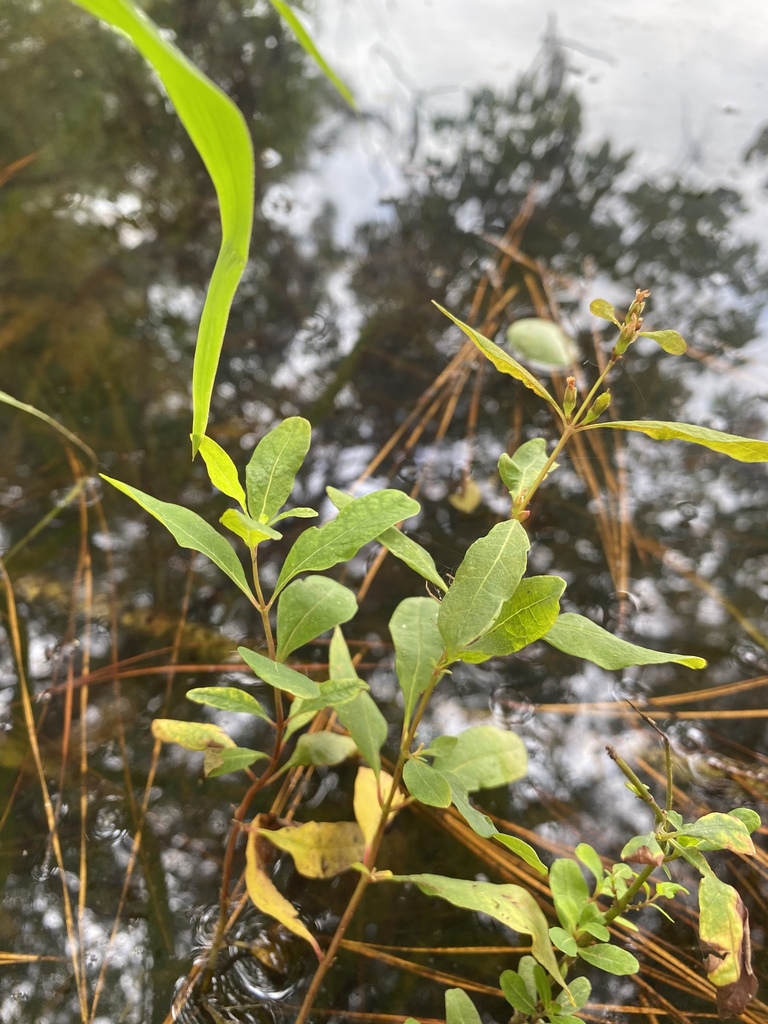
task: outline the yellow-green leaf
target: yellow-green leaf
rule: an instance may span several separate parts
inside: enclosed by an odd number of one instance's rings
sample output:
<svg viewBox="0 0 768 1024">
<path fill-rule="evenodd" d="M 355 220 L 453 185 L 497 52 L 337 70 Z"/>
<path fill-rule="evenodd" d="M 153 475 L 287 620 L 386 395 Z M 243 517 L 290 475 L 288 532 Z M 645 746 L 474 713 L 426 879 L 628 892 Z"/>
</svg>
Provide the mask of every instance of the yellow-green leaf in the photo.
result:
<svg viewBox="0 0 768 1024">
<path fill-rule="evenodd" d="M 366 852 L 374 838 L 380 823 L 383 804 L 392 792 L 394 780 L 386 771 L 381 770 L 377 781 L 376 773 L 366 766 L 360 766 L 355 781 L 353 805 L 355 817 L 362 831 L 364 837 Z M 405 795 L 398 790 L 392 799 L 388 820 L 391 820 L 406 799 Z"/>
<path fill-rule="evenodd" d="M 156 719 L 152 721 L 151 730 L 154 737 L 163 742 L 176 744 L 193 751 L 203 751 L 209 748 L 235 748 L 235 743 L 219 726 L 209 723 L 200 723 L 161 719 Z"/>
<path fill-rule="evenodd" d="M 580 430 L 603 429 L 614 429 L 642 433 L 655 440 L 679 440 L 699 445 L 742 462 L 768 462 L 768 442 L 744 437 L 690 424 L 649 420 L 636 421 L 609 421 L 581 426 Z"/>
<path fill-rule="evenodd" d="M 296 909 L 276 888 L 259 863 L 257 848 L 257 832 L 251 832 L 248 837 L 246 848 L 246 867 L 245 878 L 248 895 L 255 906 L 264 913 L 275 919 L 294 934 L 307 941 L 312 947 L 319 960 L 322 960 L 322 951 L 318 943 L 300 919 Z"/>
<path fill-rule="evenodd" d="M 312 821 L 296 826 L 291 826 L 276 830 L 261 830 L 260 834 L 276 846 L 290 854 L 299 873 L 305 877 L 321 879 L 330 878 L 350 869 L 352 865 L 361 861 L 364 854 L 364 837 L 359 825 L 355 822 L 318 822 Z"/>
<path fill-rule="evenodd" d="M 203 436 L 200 441 L 199 451 L 205 463 L 211 483 L 220 491 L 238 502 L 244 512 L 246 511 L 245 500 L 245 491 L 240 483 L 236 466 L 226 451 L 211 438 L 207 436 Z"/>
</svg>

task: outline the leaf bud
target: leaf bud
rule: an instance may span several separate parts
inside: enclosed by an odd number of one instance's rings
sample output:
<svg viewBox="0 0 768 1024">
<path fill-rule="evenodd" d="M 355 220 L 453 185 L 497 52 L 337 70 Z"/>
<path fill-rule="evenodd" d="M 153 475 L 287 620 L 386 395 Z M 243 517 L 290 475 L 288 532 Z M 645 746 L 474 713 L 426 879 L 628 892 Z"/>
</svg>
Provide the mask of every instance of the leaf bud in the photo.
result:
<svg viewBox="0 0 768 1024">
<path fill-rule="evenodd" d="M 563 410 L 567 419 L 570 419 L 576 404 L 577 394 L 576 382 L 574 376 L 568 376 L 566 379 L 567 386 L 564 394 L 563 403 Z"/>
<path fill-rule="evenodd" d="M 599 418 L 607 409 L 611 402 L 611 396 L 608 390 L 597 397 L 591 408 L 586 415 L 583 422 L 590 423 Z"/>
</svg>

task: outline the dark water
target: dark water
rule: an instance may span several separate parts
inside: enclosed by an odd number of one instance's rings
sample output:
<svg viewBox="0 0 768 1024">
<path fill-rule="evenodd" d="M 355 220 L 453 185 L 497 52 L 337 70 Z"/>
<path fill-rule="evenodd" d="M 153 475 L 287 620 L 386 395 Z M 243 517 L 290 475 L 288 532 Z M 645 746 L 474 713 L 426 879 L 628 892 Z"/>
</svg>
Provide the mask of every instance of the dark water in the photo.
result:
<svg viewBox="0 0 768 1024">
<path fill-rule="evenodd" d="M 640 286 L 652 289 L 648 325 L 678 328 L 692 344 L 693 356 L 679 361 L 641 345 L 611 389 L 621 416 L 690 420 L 730 432 L 765 438 L 766 342 L 765 126 L 758 116 L 712 171 L 657 137 L 635 153 L 589 103 L 591 79 L 552 28 L 536 59 L 470 90 L 458 69 L 444 104 L 396 70 L 408 88 L 392 107 L 372 101 L 352 116 L 267 10 L 211 0 L 151 4 L 151 13 L 238 103 L 252 131 L 257 158 L 257 215 L 249 265 L 233 311 L 214 398 L 211 433 L 242 466 L 257 439 L 278 418 L 300 412 L 313 423 L 315 448 L 300 481 L 300 504 L 322 503 L 325 484 L 350 485 L 458 350 L 459 340 L 429 303 L 434 298 L 465 318 L 494 253 L 492 241 L 531 203 L 519 245 L 581 346 L 584 377 L 595 372 L 588 301 L 598 294 L 625 305 Z M 0 166 L 34 156 L 0 187 L 0 388 L 59 419 L 98 452 L 100 469 L 166 500 L 183 501 L 214 522 L 224 507 L 188 454 L 189 386 L 196 322 L 219 239 L 215 200 L 202 166 L 145 68 L 128 48 L 64 2 L 7 0 L 0 11 Z M 705 674 L 667 666 L 610 675 L 539 646 L 508 662 L 461 668 L 445 683 L 428 730 L 453 732 L 494 714 L 524 736 L 532 762 L 527 781 L 483 796 L 485 807 L 561 842 L 591 841 L 610 857 L 645 823 L 602 752 L 607 740 L 633 755 L 656 759 L 655 743 L 629 719 L 576 709 L 579 702 L 647 698 L 765 676 L 768 570 L 766 470 L 688 447 L 633 439 L 624 451 L 632 529 L 627 580 L 599 533 L 595 501 L 569 461 L 540 493 L 531 518 L 532 568 L 568 579 L 567 604 L 637 642 L 709 658 Z M 63 777 L 59 771 L 66 673 L 79 677 L 88 651 L 93 671 L 150 652 L 157 674 L 123 677 L 119 695 L 107 671 L 90 689 L 88 808 L 87 972 L 95 981 L 128 860 L 134 818 L 127 792 L 140 802 L 152 747 L 149 722 L 160 713 L 190 716 L 185 690 L 217 678 L 194 671 L 165 675 L 192 564 L 163 531 L 94 479 L 85 529 L 95 572 L 90 610 L 76 573 L 83 527 L 76 505 L 63 510 L 28 542 L 16 547 L 69 490 L 74 476 L 58 438 L 45 426 L 3 406 L 0 410 L 0 538 L 17 598 L 27 672 L 41 718 L 40 733 L 52 794 L 62 798 L 61 833 L 67 865 L 76 874 L 80 819 L 75 747 Z M 159 1022 L 210 929 L 231 808 L 243 792 L 239 775 L 203 784 L 196 758 L 166 748 L 151 794 L 147 829 L 97 1014 L 98 1021 Z M 79 1021 L 65 948 L 60 889 L 37 787 L 26 753 L 16 677 L 5 634 L 0 654 L 0 796 L 10 811 L 0 833 L 0 949 L 64 959 L 0 968 L 0 1021 Z M 424 511 L 414 533 L 449 574 L 471 542 L 507 512 L 493 470 L 504 447 L 553 429 L 533 398 L 487 371 L 477 392 L 474 369 L 438 435 L 447 397 L 414 446 L 401 443 L 373 475 L 373 484 L 408 488 L 421 479 Z M 766 741 L 764 690 L 696 702 L 702 718 L 665 720 L 678 748 L 685 791 L 712 809 L 761 804 Z M 310 964 L 304 949 L 251 912 L 222 956 L 214 1000 L 227 1021 L 290 1020 Z M 407 945 L 503 945 L 508 937 L 414 894 L 373 891 L 349 938 Z M 345 952 L 323 991 L 322 1005 L 350 1011 L 442 1016 L 442 988 Z M 258 625 L 212 567 L 195 562 L 179 663 L 221 663 L 238 642 L 259 643 Z M 386 624 L 398 600 L 423 589 L 407 570 L 386 562 L 348 635 L 364 647 L 371 685 L 384 701 L 394 694 Z M 390 835 L 382 866 L 471 877 L 486 868 L 427 821 L 409 816 Z M 312 926 L 329 934 L 351 888 L 349 879 L 307 885 L 284 864 L 278 879 Z M 307 797 L 331 817 L 349 817 L 347 770 L 315 781 Z M 493 985 L 508 956 L 431 958 L 435 968 Z M 537 295 L 517 262 L 499 287 L 516 288 L 502 321 L 536 313 Z M 449 504 L 469 464 L 484 501 L 470 514 Z M 744 873 L 751 889 L 756 946 L 765 942 L 765 881 Z M 673 1003 L 696 1015 L 712 1007 L 665 988 Z M 696 960 L 693 931 L 663 933 Z M 330 39 L 341 42 L 342 4 L 329 12 Z M 620 986 L 599 998 L 632 1004 L 632 987 Z M 350 587 L 363 580 L 363 556 L 346 570 Z M 489 1019 L 505 1019 L 502 1003 L 487 1001 Z M 541 705 L 573 705 L 573 715 L 537 710 Z M 741 710 L 741 717 L 710 720 L 709 711 Z M 643 119 L 643 96 L 622 120 Z M 339 53 L 342 66 L 373 43 Z"/>
</svg>

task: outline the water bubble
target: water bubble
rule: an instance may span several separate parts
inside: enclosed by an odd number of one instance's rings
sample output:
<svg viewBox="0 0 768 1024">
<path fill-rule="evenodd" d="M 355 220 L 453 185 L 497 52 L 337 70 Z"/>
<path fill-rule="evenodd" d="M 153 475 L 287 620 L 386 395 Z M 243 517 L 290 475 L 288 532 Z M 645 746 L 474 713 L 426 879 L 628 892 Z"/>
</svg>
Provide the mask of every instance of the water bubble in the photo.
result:
<svg viewBox="0 0 768 1024">
<path fill-rule="evenodd" d="M 492 691 L 489 701 L 491 711 L 500 724 L 508 728 L 526 723 L 533 717 L 535 710 L 533 703 L 521 692 L 515 689 L 509 684 L 501 684 Z"/>
</svg>

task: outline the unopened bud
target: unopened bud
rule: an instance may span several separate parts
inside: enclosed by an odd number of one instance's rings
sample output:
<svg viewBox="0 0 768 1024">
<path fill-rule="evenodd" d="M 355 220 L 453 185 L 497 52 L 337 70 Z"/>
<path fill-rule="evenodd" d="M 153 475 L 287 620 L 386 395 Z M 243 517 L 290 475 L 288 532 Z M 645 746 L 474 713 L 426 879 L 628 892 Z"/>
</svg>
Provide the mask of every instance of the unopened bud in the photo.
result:
<svg viewBox="0 0 768 1024">
<path fill-rule="evenodd" d="M 586 424 L 594 421 L 600 417 L 607 409 L 611 402 L 611 394 L 607 391 L 597 397 L 591 408 L 586 415 L 583 422 Z"/>
<path fill-rule="evenodd" d="M 576 404 L 577 394 L 576 382 L 573 376 L 566 377 L 567 386 L 564 394 L 563 403 L 563 410 L 567 419 L 570 419 Z"/>
<path fill-rule="evenodd" d="M 634 317 L 641 317 L 645 305 L 645 301 L 650 295 L 650 291 L 646 290 L 637 289 L 635 298 L 628 311 L 627 317 L 625 322 L 629 322 Z"/>
</svg>

